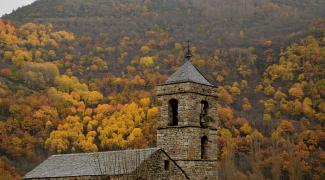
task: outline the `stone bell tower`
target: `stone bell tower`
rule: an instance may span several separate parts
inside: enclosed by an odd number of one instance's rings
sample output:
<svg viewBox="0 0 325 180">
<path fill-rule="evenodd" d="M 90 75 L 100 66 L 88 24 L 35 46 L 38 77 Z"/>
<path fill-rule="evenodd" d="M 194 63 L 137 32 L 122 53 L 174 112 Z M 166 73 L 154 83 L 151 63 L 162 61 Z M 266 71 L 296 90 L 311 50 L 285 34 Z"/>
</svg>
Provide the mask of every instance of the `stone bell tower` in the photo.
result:
<svg viewBox="0 0 325 180">
<path fill-rule="evenodd" d="M 169 78 L 164 84 L 157 86 L 157 96 L 160 107 L 160 121 L 157 133 L 157 146 L 165 151 L 187 174 L 192 179 L 217 179 L 217 121 L 218 121 L 216 105 L 217 95 L 217 88 L 209 82 L 200 72 L 196 67 L 191 64 L 191 53 L 189 48 L 185 59 L 185 63 L 173 74 Z"/>
</svg>

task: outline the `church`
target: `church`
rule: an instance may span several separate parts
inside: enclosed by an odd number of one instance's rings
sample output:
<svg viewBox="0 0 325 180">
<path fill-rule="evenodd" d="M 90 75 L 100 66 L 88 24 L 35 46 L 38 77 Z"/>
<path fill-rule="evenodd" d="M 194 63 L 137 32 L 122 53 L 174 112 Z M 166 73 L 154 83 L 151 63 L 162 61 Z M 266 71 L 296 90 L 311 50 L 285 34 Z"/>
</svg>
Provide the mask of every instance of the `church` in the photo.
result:
<svg viewBox="0 0 325 180">
<path fill-rule="evenodd" d="M 157 131 L 157 148 L 153 148 L 133 150 L 115 151 L 53 155 L 39 165 L 23 177 L 25 179 L 36 180 L 80 180 L 125 179 L 174 180 L 192 179 L 199 180 L 203 179 L 212 180 L 218 179 L 217 166 L 217 123 L 218 119 L 216 106 L 217 94 L 217 88 L 209 82 L 195 66 L 190 62 L 191 58 L 191 53 L 189 48 L 185 58 L 185 63 L 173 74 L 171 75 L 165 83 L 156 87 L 156 97 L 159 104 L 159 125 Z"/>
</svg>

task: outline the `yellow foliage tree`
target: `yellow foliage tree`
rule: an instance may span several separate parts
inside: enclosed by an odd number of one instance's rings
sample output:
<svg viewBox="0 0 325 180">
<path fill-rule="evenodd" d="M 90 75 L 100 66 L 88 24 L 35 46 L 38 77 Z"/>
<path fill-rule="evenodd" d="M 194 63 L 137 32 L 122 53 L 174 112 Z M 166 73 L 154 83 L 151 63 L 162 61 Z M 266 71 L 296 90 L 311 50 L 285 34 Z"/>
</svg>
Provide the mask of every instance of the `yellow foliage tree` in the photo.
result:
<svg viewBox="0 0 325 180">
<path fill-rule="evenodd" d="M 140 60 L 140 65 L 143 67 L 148 68 L 153 67 L 155 62 L 154 61 L 153 57 L 147 56 L 145 57 L 141 57 Z"/>
<path fill-rule="evenodd" d="M 233 103 L 233 99 L 232 97 L 225 88 L 221 87 L 220 89 L 219 87 L 218 96 L 220 101 L 228 105 L 232 104 Z"/>
<path fill-rule="evenodd" d="M 304 93 L 302 85 L 299 83 L 295 83 L 289 90 L 289 94 L 292 96 L 296 98 L 299 98 L 300 99 L 304 97 Z"/>
<path fill-rule="evenodd" d="M 141 50 L 143 53 L 147 53 L 151 50 L 150 47 L 146 46 L 142 46 L 141 49 Z"/>
<path fill-rule="evenodd" d="M 243 100 L 243 102 L 242 107 L 243 111 L 249 111 L 251 108 L 252 107 L 248 99 L 248 98 L 245 97 Z"/>
</svg>

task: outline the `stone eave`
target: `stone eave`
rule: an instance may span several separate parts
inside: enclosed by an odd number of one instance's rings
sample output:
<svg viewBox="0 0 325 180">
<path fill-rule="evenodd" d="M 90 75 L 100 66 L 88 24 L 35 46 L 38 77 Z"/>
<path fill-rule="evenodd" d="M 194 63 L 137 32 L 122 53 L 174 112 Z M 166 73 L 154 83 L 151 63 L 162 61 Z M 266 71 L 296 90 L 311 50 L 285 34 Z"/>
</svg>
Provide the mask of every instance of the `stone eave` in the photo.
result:
<svg viewBox="0 0 325 180">
<path fill-rule="evenodd" d="M 177 92 L 177 94 L 181 94 L 190 93 L 197 94 L 205 96 L 216 97 L 216 98 L 219 96 L 215 95 L 209 95 L 205 94 L 192 91 L 179 91 L 181 92 Z M 167 93 L 163 94 L 155 95 L 158 97 L 168 95 L 173 95 L 176 93 Z"/>
<path fill-rule="evenodd" d="M 172 129 L 170 128 L 175 129 L 189 128 L 193 128 L 206 129 L 213 130 L 217 131 L 218 130 L 217 128 L 209 127 L 203 127 L 199 126 L 187 125 L 187 126 L 185 125 L 183 126 L 172 126 L 160 127 L 156 128 L 159 130 L 168 129 Z"/>
<path fill-rule="evenodd" d="M 180 84 L 191 83 L 205 86 L 215 88 L 217 88 L 217 86 L 213 85 L 209 85 L 196 82 L 188 81 L 183 81 L 179 82 L 166 83 L 155 85 L 158 86 L 164 86 L 171 85 Z"/>
</svg>

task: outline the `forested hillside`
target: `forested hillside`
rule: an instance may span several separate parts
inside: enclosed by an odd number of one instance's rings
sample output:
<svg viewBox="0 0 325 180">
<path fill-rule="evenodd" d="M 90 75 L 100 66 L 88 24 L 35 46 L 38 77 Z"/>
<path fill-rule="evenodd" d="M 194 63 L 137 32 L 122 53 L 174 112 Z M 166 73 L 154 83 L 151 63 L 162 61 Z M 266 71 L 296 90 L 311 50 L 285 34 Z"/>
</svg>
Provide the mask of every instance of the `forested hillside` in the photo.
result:
<svg viewBox="0 0 325 180">
<path fill-rule="evenodd" d="M 187 39 L 192 41 L 193 63 L 206 75 L 209 80 L 219 87 L 218 113 L 219 117 L 219 135 L 220 179 L 325 179 L 325 131 L 324 127 L 325 115 L 325 21 L 324 2 L 320 0 L 239 0 L 235 1 L 213 0 L 200 1 L 184 0 L 146 0 L 142 1 L 120 0 L 111 1 L 97 0 L 39 0 L 29 6 L 17 10 L 0 21 L 0 179 L 17 179 L 51 154 L 81 152 L 102 151 L 119 149 L 153 147 L 155 145 L 158 108 L 154 94 L 155 85 L 162 83 L 184 62 L 184 46 Z"/>
<path fill-rule="evenodd" d="M 172 37 L 178 40 L 183 40 L 190 39 L 206 51 L 213 50 L 214 48 L 240 46 L 246 47 L 255 43 L 262 39 L 281 40 L 274 42 L 278 45 L 287 41 L 289 37 L 302 35 L 312 19 L 325 16 L 325 1 L 321 0 L 233 0 L 229 1 L 223 0 L 206 0 L 202 1 L 192 0 L 86 0 L 39 0 L 29 6 L 19 9 L 5 18 L 21 23 L 32 22 L 49 22 L 55 25 L 56 30 L 63 29 L 79 34 L 90 34 L 95 36 L 101 33 L 107 33 L 110 38 L 110 42 L 113 43 L 123 36 L 128 36 L 143 37 L 143 32 L 155 29 L 160 29 L 170 33 Z"/>
</svg>

